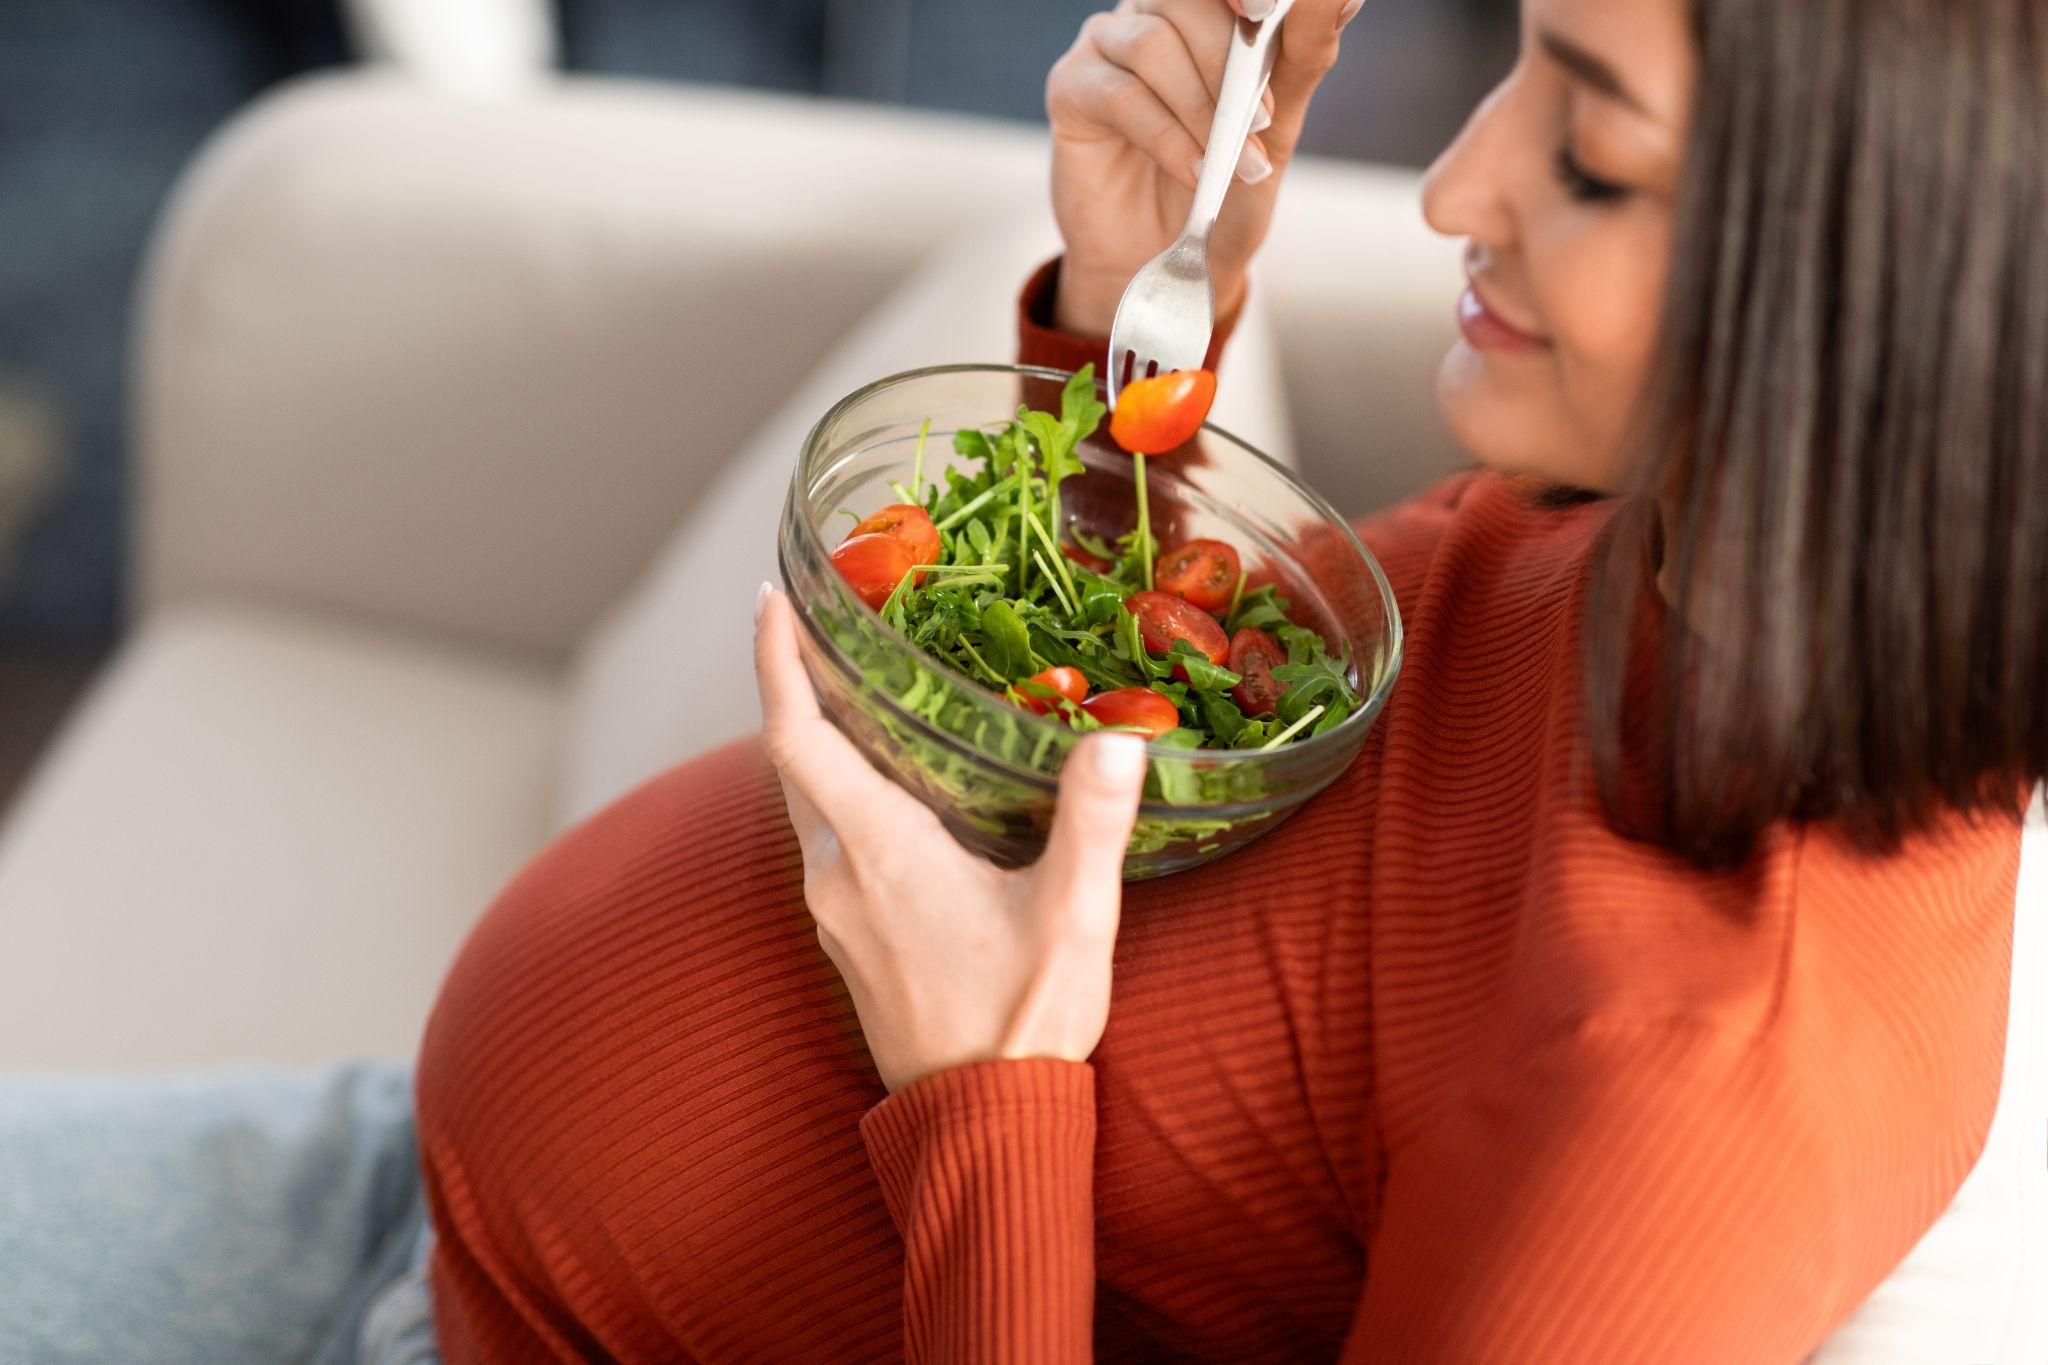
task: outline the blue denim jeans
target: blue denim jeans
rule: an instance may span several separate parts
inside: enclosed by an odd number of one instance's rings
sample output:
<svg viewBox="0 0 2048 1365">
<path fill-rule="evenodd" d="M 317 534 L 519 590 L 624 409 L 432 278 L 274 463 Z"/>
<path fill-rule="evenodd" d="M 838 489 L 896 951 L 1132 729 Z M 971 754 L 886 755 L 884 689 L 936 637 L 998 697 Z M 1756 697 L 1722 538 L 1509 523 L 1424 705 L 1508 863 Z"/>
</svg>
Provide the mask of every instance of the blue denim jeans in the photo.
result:
<svg viewBox="0 0 2048 1365">
<path fill-rule="evenodd" d="M 352 1065 L 311 1075 L 251 1069 L 161 1080 L 0 1079 L 0 1361 L 22 1365 L 432 1365 L 436 1359 L 424 1273 L 427 1232 L 413 1129 L 410 1072 L 397 1066 Z"/>
</svg>

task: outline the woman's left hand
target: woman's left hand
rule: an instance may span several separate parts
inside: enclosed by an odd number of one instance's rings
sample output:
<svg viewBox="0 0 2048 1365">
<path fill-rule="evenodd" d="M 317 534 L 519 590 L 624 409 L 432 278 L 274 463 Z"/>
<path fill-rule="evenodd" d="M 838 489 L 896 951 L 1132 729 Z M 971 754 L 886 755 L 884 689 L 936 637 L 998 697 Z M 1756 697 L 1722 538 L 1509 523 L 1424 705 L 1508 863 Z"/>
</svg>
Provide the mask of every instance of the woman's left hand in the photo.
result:
<svg viewBox="0 0 2048 1365">
<path fill-rule="evenodd" d="M 964 850 L 927 807 L 879 773 L 821 712 L 799 654 L 797 616 L 786 597 L 763 586 L 755 649 L 767 754 L 778 771 L 805 863 L 805 892 L 823 947 L 847 984 L 880 1077 L 891 1092 L 954 1065 L 999 1058 L 1087 1059 L 1102 1037 L 1109 1008 L 1112 953 L 1119 923 L 1124 851 L 1136 817 L 1146 766 L 1144 742 L 1133 734 L 1104 734 L 1081 742 L 1065 766 L 1047 851 L 1031 868 L 1005 871 Z"/>
</svg>

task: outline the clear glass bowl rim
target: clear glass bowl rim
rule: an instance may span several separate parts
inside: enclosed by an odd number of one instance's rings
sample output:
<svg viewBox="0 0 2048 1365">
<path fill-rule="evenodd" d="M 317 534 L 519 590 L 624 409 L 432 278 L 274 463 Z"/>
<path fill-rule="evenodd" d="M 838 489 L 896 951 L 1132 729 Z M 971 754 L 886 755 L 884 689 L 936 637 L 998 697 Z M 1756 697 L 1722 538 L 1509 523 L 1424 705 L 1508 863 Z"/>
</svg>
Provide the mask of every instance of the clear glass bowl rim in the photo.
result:
<svg viewBox="0 0 2048 1365">
<path fill-rule="evenodd" d="M 1388 629 L 1388 664 L 1382 677 L 1360 708 L 1334 729 L 1276 750 L 1175 749 L 1146 746 L 1157 756 L 1225 765 L 1307 758 L 1348 743 L 1361 743 L 1381 712 L 1401 672 L 1405 654 L 1404 626 L 1397 600 L 1379 562 L 1341 513 L 1296 475 L 1245 440 L 1210 422 L 1202 429 L 1226 441 L 1275 474 L 1328 525 L 1336 527 L 1364 563 L 1379 594 Z M 1045 367 L 976 363 L 959 363 L 918 368 L 877 379 L 838 400 L 813 426 L 803 441 L 789 496 L 789 509 L 806 556 L 827 564 L 831 552 L 802 504 L 808 498 L 802 477 L 821 450 L 825 435 L 843 414 L 884 391 L 924 380 L 959 374 L 1000 375 L 1065 383 L 1073 374 Z M 992 716 L 1023 717 L 1031 724 L 1078 738 L 1074 731 L 1049 719 L 1014 707 L 974 679 L 957 674 L 968 686 L 964 691 Z M 941 673 L 952 670 L 915 646 L 841 585 L 841 590 L 852 608 L 873 616 L 893 647 Z M 812 640 L 845 666 L 851 666 L 836 643 L 814 624 L 800 603 L 798 614 Z M 1024 769 L 956 743 L 961 752 L 1034 780 L 1051 783 L 1051 776 L 1033 769 Z M 890 696 L 878 699 L 908 723 L 929 731 L 923 719 L 901 709 Z M 1205 807 L 1171 807 L 1183 813 Z M 792 579 L 784 564 L 784 581 Z M 934 739 L 953 740 L 934 733 Z"/>
</svg>

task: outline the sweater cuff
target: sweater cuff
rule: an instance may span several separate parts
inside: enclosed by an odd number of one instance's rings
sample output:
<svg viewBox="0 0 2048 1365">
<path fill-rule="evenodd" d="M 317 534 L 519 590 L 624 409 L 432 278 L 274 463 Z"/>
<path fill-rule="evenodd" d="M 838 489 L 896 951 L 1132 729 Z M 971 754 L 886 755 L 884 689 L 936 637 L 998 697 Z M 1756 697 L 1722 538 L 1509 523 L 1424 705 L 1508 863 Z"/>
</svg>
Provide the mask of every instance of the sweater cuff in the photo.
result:
<svg viewBox="0 0 2048 1365">
<path fill-rule="evenodd" d="M 1087 337 L 1061 330 L 1054 322 L 1055 309 L 1062 258 L 1053 258 L 1029 277 L 1019 298 L 1018 335 L 1018 364 L 1071 372 L 1093 363 L 1099 376 L 1107 373 L 1107 338 Z M 1218 369 L 1224 348 L 1242 316 L 1243 303 L 1217 321 L 1204 365 L 1213 372 Z"/>
<path fill-rule="evenodd" d="M 1096 1133 L 1095 1074 L 1088 1064 L 1034 1059 L 974 1063 L 929 1076 L 881 1102 L 862 1119 L 861 1132 L 887 1206 L 905 1244 L 905 1324 L 907 1355 L 912 1361 L 1085 1361 L 1091 1356 L 1094 1281 L 1093 1161 Z"/>
</svg>

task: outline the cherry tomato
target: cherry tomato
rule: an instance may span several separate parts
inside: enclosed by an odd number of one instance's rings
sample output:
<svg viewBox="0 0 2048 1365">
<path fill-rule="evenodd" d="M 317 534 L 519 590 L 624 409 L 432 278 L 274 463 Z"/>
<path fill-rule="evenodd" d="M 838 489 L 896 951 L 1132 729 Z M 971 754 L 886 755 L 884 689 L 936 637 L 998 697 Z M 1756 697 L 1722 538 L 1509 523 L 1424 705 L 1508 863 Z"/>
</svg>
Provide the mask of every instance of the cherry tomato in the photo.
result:
<svg viewBox="0 0 2048 1365">
<path fill-rule="evenodd" d="M 1089 692 L 1089 685 L 1084 674 L 1078 669 L 1068 666 L 1055 666 L 1042 671 L 1013 689 L 1016 702 L 1025 709 L 1041 715 L 1047 714 L 1056 709 L 1056 702 L 1049 697 L 1027 690 L 1030 684 L 1036 684 L 1075 704 L 1081 704 Z"/>
<path fill-rule="evenodd" d="M 1216 376 L 1207 370 L 1182 370 L 1133 381 L 1120 391 L 1111 421 L 1111 435 L 1126 452 L 1152 454 L 1175 450 L 1197 434 L 1208 415 L 1218 390 Z"/>
<path fill-rule="evenodd" d="M 1241 569 L 1240 558 L 1233 546 L 1223 542 L 1205 539 L 1192 541 L 1167 551 L 1159 557 L 1155 569 L 1155 582 L 1160 589 L 1173 593 L 1207 612 L 1216 612 L 1228 605 L 1236 589 Z"/>
<path fill-rule="evenodd" d="M 1085 569 L 1098 574 L 1107 574 L 1113 566 L 1111 561 L 1086 550 L 1071 542 L 1062 543 L 1062 553 L 1068 560 Z"/>
<path fill-rule="evenodd" d="M 1144 591 L 1127 596 L 1123 605 L 1136 617 L 1143 645 L 1149 653 L 1164 656 L 1170 654 L 1175 640 L 1184 639 L 1213 663 L 1223 666 L 1229 657 L 1229 638 L 1211 615 L 1179 597 L 1160 591 Z M 1173 675 L 1186 682 L 1187 676 L 1184 665 L 1176 664 Z"/>
<path fill-rule="evenodd" d="M 831 561 L 858 597 L 872 609 L 880 610 L 906 574 L 913 568 L 913 560 L 900 541 L 891 536 L 878 534 L 852 536 L 831 553 Z"/>
<path fill-rule="evenodd" d="M 1179 714 L 1174 704 L 1165 697 L 1147 687 L 1131 687 L 1102 693 L 1081 703 L 1083 709 L 1104 726 L 1136 728 L 1154 739 L 1179 727 Z"/>
<path fill-rule="evenodd" d="M 1244 627 L 1231 636 L 1228 667 L 1242 677 L 1240 684 L 1232 690 L 1232 697 L 1248 716 L 1259 717 L 1273 714 L 1288 684 L 1274 680 L 1270 671 L 1288 660 L 1287 652 L 1270 633 L 1255 627 Z"/>
<path fill-rule="evenodd" d="M 873 534 L 888 536 L 898 541 L 911 557 L 913 565 L 936 564 L 941 550 L 940 534 L 925 509 L 914 504 L 892 504 L 881 509 L 856 525 L 848 538 Z M 919 573 L 916 581 L 921 582 L 926 575 Z"/>
</svg>

